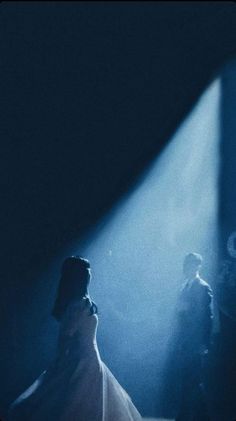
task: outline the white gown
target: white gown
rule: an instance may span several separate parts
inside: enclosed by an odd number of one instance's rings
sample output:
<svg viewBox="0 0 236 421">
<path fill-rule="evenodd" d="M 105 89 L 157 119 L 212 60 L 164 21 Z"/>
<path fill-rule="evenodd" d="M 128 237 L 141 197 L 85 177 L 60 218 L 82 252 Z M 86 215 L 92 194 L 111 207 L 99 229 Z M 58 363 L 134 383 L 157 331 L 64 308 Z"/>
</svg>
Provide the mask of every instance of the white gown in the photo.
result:
<svg viewBox="0 0 236 421">
<path fill-rule="evenodd" d="M 48 370 L 43 372 L 39 378 L 14 402 L 9 413 L 9 421 L 117 421 L 141 421 L 142 418 L 128 395 L 115 378 L 105 364 L 101 360 L 97 346 L 96 337 L 98 318 L 96 314 L 91 314 L 89 300 L 84 299 L 73 303 L 69 306 L 62 320 L 60 332 L 57 358 Z"/>
</svg>

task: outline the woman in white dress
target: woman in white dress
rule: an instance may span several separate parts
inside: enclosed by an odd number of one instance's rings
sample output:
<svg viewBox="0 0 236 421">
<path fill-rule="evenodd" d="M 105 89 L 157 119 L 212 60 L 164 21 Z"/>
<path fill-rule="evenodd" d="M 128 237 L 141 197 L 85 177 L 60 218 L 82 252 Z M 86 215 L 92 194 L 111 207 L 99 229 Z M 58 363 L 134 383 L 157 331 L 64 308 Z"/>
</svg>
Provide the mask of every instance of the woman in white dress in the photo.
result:
<svg viewBox="0 0 236 421">
<path fill-rule="evenodd" d="M 141 416 L 128 395 L 102 361 L 97 347 L 96 336 L 98 322 L 97 307 L 95 303 L 91 301 L 88 291 L 88 287 L 90 280 L 90 265 L 88 260 L 73 256 L 66 259 L 63 264 L 56 302 L 53 310 L 53 314 L 60 324 L 60 328 L 57 357 L 48 370 L 44 371 L 36 381 L 22 394 L 16 400 L 11 406 L 9 413 L 9 421 L 123 421 L 142 421 Z"/>
</svg>

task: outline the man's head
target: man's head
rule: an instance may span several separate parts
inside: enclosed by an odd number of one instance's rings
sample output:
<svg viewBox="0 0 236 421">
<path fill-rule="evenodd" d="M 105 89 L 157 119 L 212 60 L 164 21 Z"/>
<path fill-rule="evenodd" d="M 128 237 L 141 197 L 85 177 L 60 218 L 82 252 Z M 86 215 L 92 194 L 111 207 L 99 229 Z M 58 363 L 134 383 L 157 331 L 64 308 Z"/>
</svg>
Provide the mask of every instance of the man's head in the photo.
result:
<svg viewBox="0 0 236 421">
<path fill-rule="evenodd" d="M 185 256 L 185 257 L 183 265 L 183 272 L 185 277 L 189 279 L 192 278 L 196 277 L 198 274 L 202 264 L 202 260 L 203 260 L 201 255 L 197 253 L 190 253 Z"/>
</svg>

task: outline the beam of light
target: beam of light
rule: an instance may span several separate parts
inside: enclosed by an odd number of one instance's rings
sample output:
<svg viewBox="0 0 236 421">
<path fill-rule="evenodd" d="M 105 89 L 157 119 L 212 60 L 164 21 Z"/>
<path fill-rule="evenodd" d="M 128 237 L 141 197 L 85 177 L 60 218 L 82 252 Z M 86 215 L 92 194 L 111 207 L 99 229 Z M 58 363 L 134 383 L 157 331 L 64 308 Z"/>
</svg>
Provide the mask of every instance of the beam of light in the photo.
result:
<svg viewBox="0 0 236 421">
<path fill-rule="evenodd" d="M 93 271 L 91 294 L 98 304 L 100 312 L 99 344 L 105 360 L 131 394 L 133 394 L 139 407 L 146 411 L 146 406 L 150 408 L 150 403 L 161 380 L 161 368 L 163 363 L 173 310 L 175 306 L 177 293 L 182 281 L 182 262 L 185 254 L 194 251 L 201 253 L 204 258 L 202 277 L 211 282 L 217 250 L 218 174 L 219 158 L 219 118 L 220 82 L 217 78 L 208 88 L 170 141 L 167 147 L 138 182 L 134 191 L 124 197 L 102 222 L 90 237 L 87 243 L 77 248 L 76 252 L 89 258 Z"/>
</svg>

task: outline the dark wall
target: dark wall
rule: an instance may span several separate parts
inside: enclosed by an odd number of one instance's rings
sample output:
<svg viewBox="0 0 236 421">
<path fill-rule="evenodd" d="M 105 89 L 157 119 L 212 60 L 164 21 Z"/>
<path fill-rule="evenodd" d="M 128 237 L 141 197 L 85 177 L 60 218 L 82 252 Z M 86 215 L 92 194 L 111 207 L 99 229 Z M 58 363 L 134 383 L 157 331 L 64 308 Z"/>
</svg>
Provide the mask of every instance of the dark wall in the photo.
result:
<svg viewBox="0 0 236 421">
<path fill-rule="evenodd" d="M 236 193 L 235 189 L 236 171 L 236 122 L 235 117 L 236 95 L 236 62 L 234 58 L 221 70 L 221 171 L 220 176 L 219 233 L 219 273 L 222 273 L 222 264 L 227 260 L 230 264 L 230 276 L 226 276 L 222 278 L 222 282 L 217 282 L 216 294 L 219 310 L 219 316 L 220 332 L 215 344 L 215 361 L 214 370 L 212 370 L 212 387 L 215 397 L 214 407 L 219 419 L 234 419 L 236 415 L 235 393 L 236 389 L 236 311 L 235 307 L 236 299 L 236 267 L 235 258 L 229 255 L 227 247 L 228 238 L 232 233 L 236 231 Z M 235 241 L 232 241 L 232 245 L 235 249 Z"/>
<path fill-rule="evenodd" d="M 236 158 L 236 122 L 235 118 L 236 92 L 236 80 L 235 76 L 236 68 L 236 61 L 234 59 L 225 66 L 221 73 L 221 84 L 222 88 L 221 103 L 221 136 L 222 140 L 221 145 L 221 155 L 222 159 L 221 172 L 221 193 L 220 218 L 224 237 L 223 238 L 223 242 L 225 243 L 230 233 L 236 229 L 236 215 L 235 211 L 236 207 L 236 192 L 235 188 L 236 172 L 235 160 Z"/>
<path fill-rule="evenodd" d="M 229 2 L 224 5 L 220 2 L 199 4 L 180 2 L 176 5 L 172 3 L 99 3 L 68 2 L 6 3 L 1 3 L 2 72 L 2 102 L 3 108 L 1 165 L 3 189 L 3 220 L 10 222 L 5 241 L 5 249 L 14 250 L 14 258 L 22 259 L 22 245 L 28 264 L 41 260 L 45 265 L 45 259 L 71 239 L 76 237 L 96 220 L 128 186 L 153 155 L 157 154 L 194 101 L 222 63 L 234 50 L 235 5 Z"/>
</svg>

